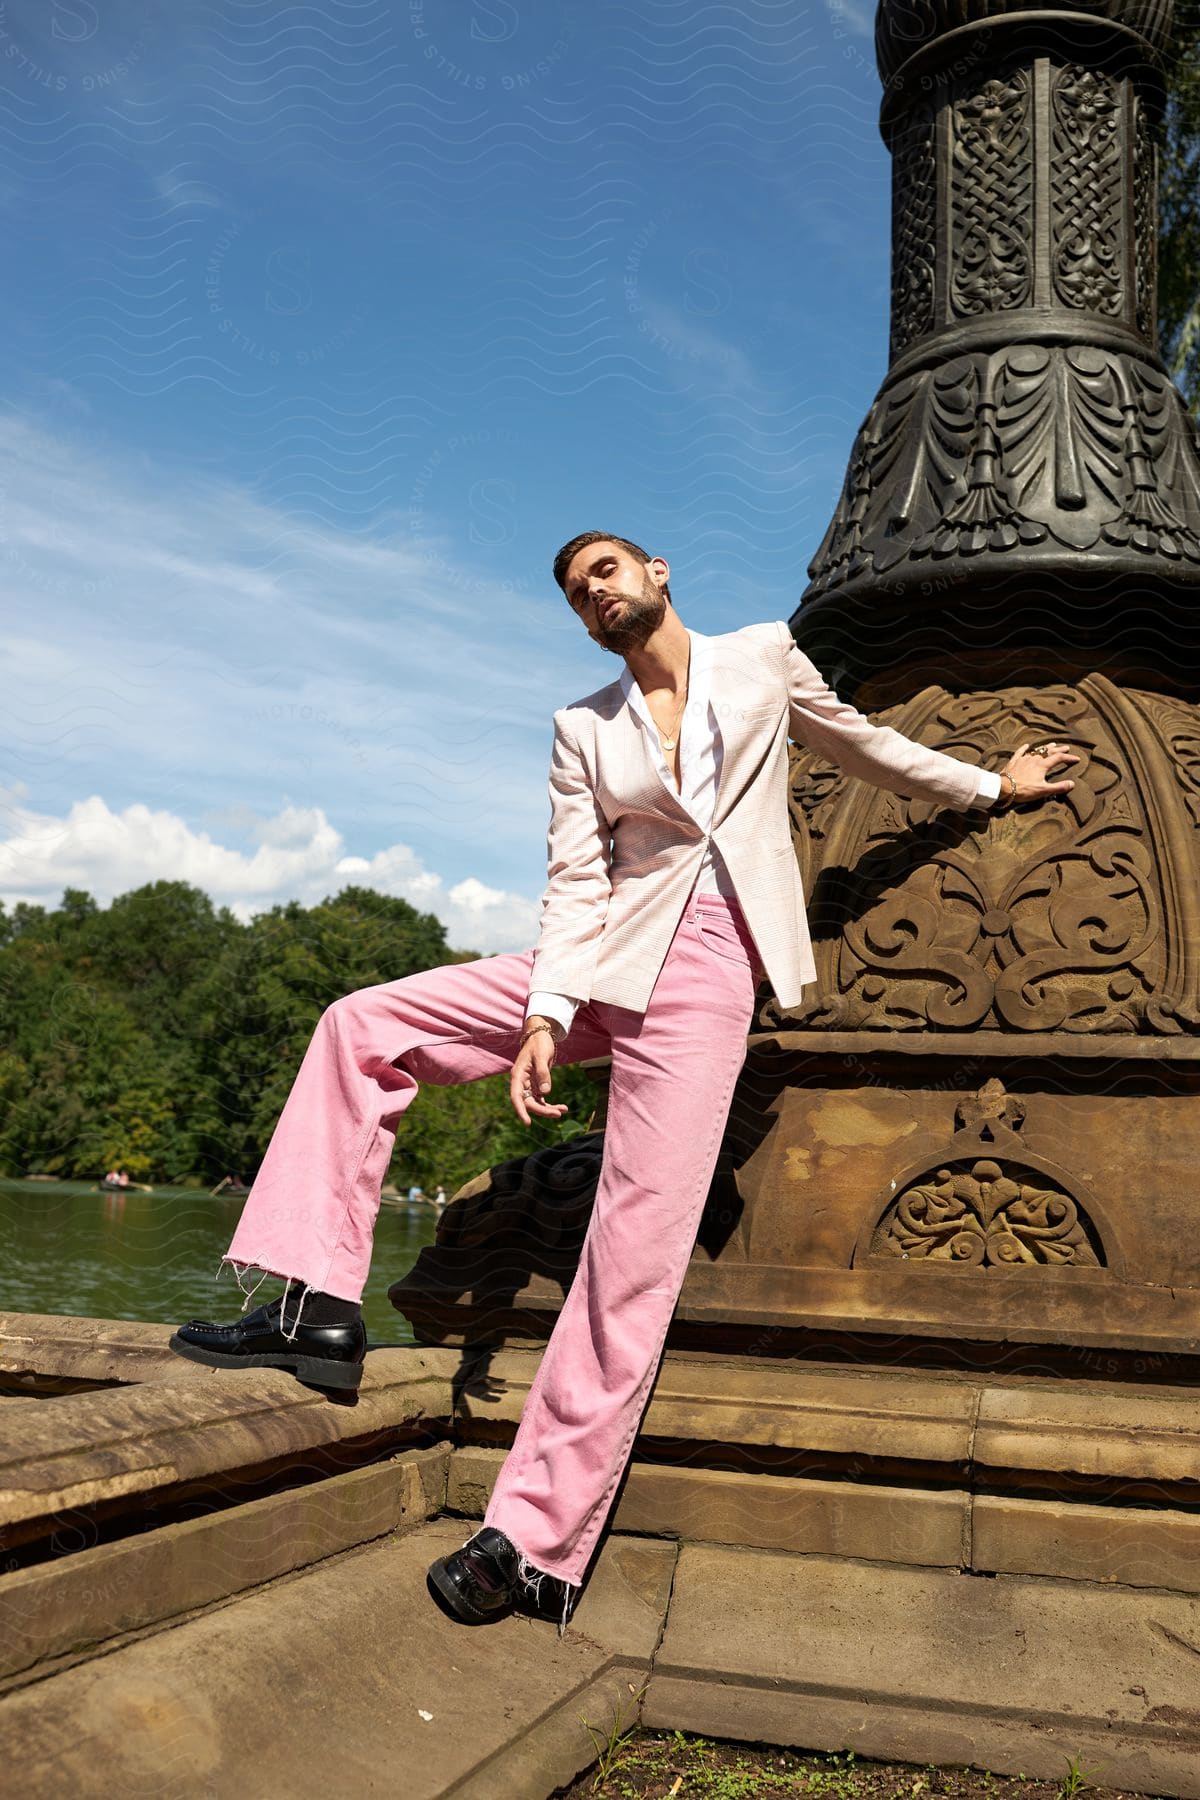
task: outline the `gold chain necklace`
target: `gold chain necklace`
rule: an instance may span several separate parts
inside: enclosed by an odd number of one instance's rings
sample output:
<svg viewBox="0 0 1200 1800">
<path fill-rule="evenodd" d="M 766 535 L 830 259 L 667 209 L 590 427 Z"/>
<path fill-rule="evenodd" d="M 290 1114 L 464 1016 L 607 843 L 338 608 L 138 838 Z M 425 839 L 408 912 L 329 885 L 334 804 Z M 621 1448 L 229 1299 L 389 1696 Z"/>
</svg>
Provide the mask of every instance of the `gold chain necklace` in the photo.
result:
<svg viewBox="0 0 1200 1800">
<path fill-rule="evenodd" d="M 664 734 L 662 728 L 655 723 L 661 739 L 663 750 L 672 751 L 676 748 L 678 728 L 688 696 L 688 688 L 685 684 L 684 696 L 676 713 L 672 726 L 670 735 Z"/>
</svg>

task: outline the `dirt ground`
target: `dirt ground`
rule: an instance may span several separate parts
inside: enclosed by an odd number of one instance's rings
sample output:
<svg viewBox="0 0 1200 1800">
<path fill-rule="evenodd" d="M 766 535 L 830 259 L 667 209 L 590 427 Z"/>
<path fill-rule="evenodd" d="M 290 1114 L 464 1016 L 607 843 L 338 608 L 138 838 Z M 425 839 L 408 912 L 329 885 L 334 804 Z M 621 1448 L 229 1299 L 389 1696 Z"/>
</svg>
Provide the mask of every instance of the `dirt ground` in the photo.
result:
<svg viewBox="0 0 1200 1800">
<path fill-rule="evenodd" d="M 824 1800 L 1074 1800 L 1154 1800 L 1146 1796 L 1103 1785 L 1103 1770 L 1064 1762 L 1062 1778 L 1056 1782 L 995 1774 L 971 1768 L 923 1766 L 862 1760 L 849 1751 L 829 1754 L 705 1740 L 680 1733 L 635 1732 L 613 1742 L 599 1740 L 600 1761 L 561 1792 L 562 1800 L 801 1800 L 801 1796 Z"/>
</svg>

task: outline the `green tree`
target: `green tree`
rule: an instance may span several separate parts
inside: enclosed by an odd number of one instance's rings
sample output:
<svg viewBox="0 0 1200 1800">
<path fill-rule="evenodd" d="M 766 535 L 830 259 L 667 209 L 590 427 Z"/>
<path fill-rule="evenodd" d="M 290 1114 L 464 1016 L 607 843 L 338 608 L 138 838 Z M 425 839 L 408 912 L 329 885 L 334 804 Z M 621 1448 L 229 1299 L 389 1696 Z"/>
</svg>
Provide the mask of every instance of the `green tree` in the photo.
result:
<svg viewBox="0 0 1200 1800">
<path fill-rule="evenodd" d="M 205 1163 L 217 1173 L 251 1174 L 261 1160 L 312 1033 L 325 1007 L 349 991 L 404 976 L 450 960 L 443 929 L 434 916 L 420 913 L 401 899 L 352 886 L 309 910 L 293 902 L 257 916 L 225 950 L 195 991 L 194 1020 L 200 1069 L 215 1107 L 216 1123 L 210 1134 Z"/>
<path fill-rule="evenodd" d="M 156 1037 L 171 1040 L 189 1029 L 188 998 L 194 986 L 242 929 L 228 909 L 217 910 L 203 891 L 185 882 L 157 881 L 115 898 L 107 910 L 64 908 L 71 891 L 54 917 L 58 939 L 76 971 L 124 997 L 141 1027 Z"/>
<path fill-rule="evenodd" d="M 253 1177 L 322 1010 L 347 992 L 471 957 L 448 947 L 440 921 L 395 897 L 354 885 L 308 909 L 293 901 L 242 923 L 185 882 L 147 884 L 100 909 L 89 894 L 68 888 L 57 910 L 21 905 L 0 919 L 0 1168 L 89 1177 L 122 1165 L 137 1179 L 174 1181 L 197 1177 L 211 1185 L 228 1173 Z M 572 1107 L 566 1121 L 523 1128 L 511 1112 L 505 1075 L 456 1089 L 429 1084 L 400 1122 L 392 1171 L 400 1183 L 452 1189 L 491 1164 L 572 1135 L 588 1125 L 596 1090 L 577 1070 L 556 1075 L 556 1093 Z"/>
<path fill-rule="evenodd" d="M 1200 408 L 1200 4 L 1193 0 L 1176 5 L 1172 61 L 1168 73 L 1168 96 L 1159 154 L 1159 250 L 1158 283 L 1159 348 L 1167 366 L 1178 383 L 1193 414 Z"/>
<path fill-rule="evenodd" d="M 391 1165 L 391 1177 L 402 1190 L 415 1183 L 430 1193 L 441 1181 L 449 1194 L 492 1165 L 528 1153 L 544 1145 L 567 1141 L 587 1129 L 596 1104 L 596 1087 L 579 1069 L 565 1068 L 555 1072 L 553 1099 L 566 1102 L 571 1110 L 562 1121 L 538 1121 L 526 1129 L 517 1118 L 508 1099 L 508 1075 L 498 1075 L 458 1087 L 425 1086 L 401 1121 Z"/>
</svg>

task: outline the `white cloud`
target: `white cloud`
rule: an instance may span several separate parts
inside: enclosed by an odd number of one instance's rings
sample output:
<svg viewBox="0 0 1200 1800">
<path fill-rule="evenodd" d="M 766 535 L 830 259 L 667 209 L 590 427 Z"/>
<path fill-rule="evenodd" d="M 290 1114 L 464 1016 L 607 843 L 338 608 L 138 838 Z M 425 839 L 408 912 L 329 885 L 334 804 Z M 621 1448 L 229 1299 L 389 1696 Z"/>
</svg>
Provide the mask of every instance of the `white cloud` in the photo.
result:
<svg viewBox="0 0 1200 1800">
<path fill-rule="evenodd" d="M 826 0 L 828 13 L 834 24 L 848 30 L 855 35 L 867 38 L 872 37 L 874 32 L 874 8 L 860 0 Z"/>
<path fill-rule="evenodd" d="M 764 383 L 753 363 L 739 344 L 687 315 L 679 305 L 648 295 L 641 306 L 641 327 L 651 346 L 666 355 L 672 370 L 684 386 L 688 386 L 696 368 L 702 369 L 719 391 L 744 392 L 748 389 L 758 390 Z"/>
<path fill-rule="evenodd" d="M 203 183 L 190 179 L 182 173 L 180 167 L 154 174 L 152 185 L 159 198 L 172 208 L 180 208 L 196 206 L 209 209 L 218 207 L 224 204 L 220 195 Z"/>
<path fill-rule="evenodd" d="M 104 905 L 118 894 L 158 879 L 180 880 L 196 885 L 243 920 L 289 898 L 310 906 L 348 885 L 361 885 L 402 898 L 443 921 L 451 947 L 489 952 L 528 948 L 536 934 L 537 903 L 469 877 L 448 887 L 407 844 L 392 844 L 368 858 L 346 855 L 343 837 L 320 808 L 287 808 L 270 818 L 242 817 L 241 824 L 257 842 L 250 854 L 222 844 L 207 832 L 194 830 L 176 814 L 137 803 L 116 812 L 97 794 L 75 803 L 63 817 L 39 813 L 24 805 L 24 795 L 14 788 L 0 798 L 0 897 L 10 906 L 19 900 L 55 906 L 65 887 L 83 888 Z"/>
<path fill-rule="evenodd" d="M 252 822 L 315 815 L 337 822 L 343 849 L 372 867 L 399 842 L 434 876 L 447 919 L 499 931 L 519 896 L 539 893 L 543 875 L 551 711 L 611 676 L 553 593 L 515 594 L 459 561 L 446 542 L 415 534 L 409 521 L 369 531 L 346 529 L 272 506 L 246 489 L 105 451 L 101 429 L 85 416 L 52 432 L 31 418 L 0 413 L 0 553 L 7 631 L 0 645 L 0 770 L 7 781 L 25 781 L 40 818 L 74 821 L 81 795 L 103 795 L 112 817 L 170 820 L 190 835 L 188 854 L 212 832 L 204 867 L 219 865 L 221 843 L 264 845 Z"/>
</svg>

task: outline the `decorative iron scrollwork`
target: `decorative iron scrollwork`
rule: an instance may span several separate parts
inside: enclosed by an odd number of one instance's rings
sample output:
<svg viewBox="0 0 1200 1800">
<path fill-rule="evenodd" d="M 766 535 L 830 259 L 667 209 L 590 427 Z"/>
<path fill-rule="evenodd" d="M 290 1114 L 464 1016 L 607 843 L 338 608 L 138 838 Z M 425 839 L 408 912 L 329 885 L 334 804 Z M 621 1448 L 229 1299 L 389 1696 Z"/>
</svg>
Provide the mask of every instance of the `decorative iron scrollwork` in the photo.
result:
<svg viewBox="0 0 1200 1800">
<path fill-rule="evenodd" d="M 950 289 L 952 307 L 960 317 L 1019 307 L 1029 300 L 1032 280 L 1031 211 L 1032 164 L 1031 83 L 1027 70 L 1014 69 L 956 97 L 951 110 L 952 149 L 951 160 L 952 227 Z"/>
<path fill-rule="evenodd" d="M 864 599 L 883 575 L 890 595 L 908 593 L 907 576 L 925 580 L 939 563 L 973 562 L 946 575 L 962 585 L 1036 574 L 1044 567 L 1170 575 L 1191 585 L 1200 580 L 1200 459 L 1183 400 L 1161 365 L 1155 337 L 1157 195 L 1154 123 L 1161 96 L 1149 63 L 1097 54 L 1093 17 L 1054 32 L 989 29 L 1013 11 L 999 0 L 937 0 L 937 5 L 880 8 L 877 25 L 881 63 L 894 79 L 884 107 L 885 134 L 894 158 L 891 352 L 894 366 L 859 435 L 835 513 L 811 567 L 805 603 L 848 588 Z M 906 80 L 891 63 L 937 37 L 953 14 L 957 53 Z M 1155 41 L 1168 26 L 1167 0 L 1122 0 L 1104 16 L 1132 18 Z"/>
<path fill-rule="evenodd" d="M 895 143 L 893 170 L 892 355 L 896 355 L 931 327 L 934 319 L 934 249 L 936 230 L 937 171 L 935 145 L 935 113 L 929 105 L 916 108 Z"/>
<path fill-rule="evenodd" d="M 1200 564 L 1200 461 L 1181 397 L 1168 378 L 1138 358 L 1092 347 L 1026 343 L 992 353 L 965 355 L 898 380 L 882 392 L 858 436 L 837 510 L 809 570 L 813 592 L 827 592 L 868 573 L 887 574 L 943 559 L 1064 547 L 1075 552 L 1117 546 L 1172 563 Z"/>
<path fill-rule="evenodd" d="M 1114 316 L 1122 310 L 1121 248 L 1124 231 L 1122 212 L 1123 177 L 1120 125 L 1120 92 L 1115 79 L 1101 71 L 1072 64 L 1056 70 L 1052 84 L 1053 143 L 1052 182 L 1054 291 L 1061 304 Z"/>
</svg>

